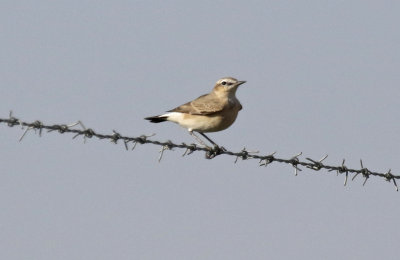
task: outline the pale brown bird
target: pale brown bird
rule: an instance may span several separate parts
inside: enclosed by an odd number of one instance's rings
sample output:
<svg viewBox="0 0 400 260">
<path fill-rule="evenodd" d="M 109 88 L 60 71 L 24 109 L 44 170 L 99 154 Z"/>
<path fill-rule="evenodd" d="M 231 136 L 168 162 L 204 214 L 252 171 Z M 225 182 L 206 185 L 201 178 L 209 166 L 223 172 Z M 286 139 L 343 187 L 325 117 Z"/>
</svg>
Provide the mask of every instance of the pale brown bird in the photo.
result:
<svg viewBox="0 0 400 260">
<path fill-rule="evenodd" d="M 206 136 L 204 133 L 221 131 L 226 129 L 232 125 L 236 119 L 239 111 L 243 108 L 236 96 L 236 92 L 239 86 L 245 83 L 247 81 L 238 81 L 237 79 L 230 77 L 226 77 L 217 81 L 212 91 L 208 94 L 203 95 L 194 100 L 168 111 L 168 113 L 161 115 L 144 118 L 153 123 L 158 123 L 166 121 L 177 123 L 183 127 L 188 129 L 189 133 L 195 137 L 201 144 L 205 145 L 193 132 L 198 132 L 214 145 L 216 145 L 216 143 Z"/>
</svg>

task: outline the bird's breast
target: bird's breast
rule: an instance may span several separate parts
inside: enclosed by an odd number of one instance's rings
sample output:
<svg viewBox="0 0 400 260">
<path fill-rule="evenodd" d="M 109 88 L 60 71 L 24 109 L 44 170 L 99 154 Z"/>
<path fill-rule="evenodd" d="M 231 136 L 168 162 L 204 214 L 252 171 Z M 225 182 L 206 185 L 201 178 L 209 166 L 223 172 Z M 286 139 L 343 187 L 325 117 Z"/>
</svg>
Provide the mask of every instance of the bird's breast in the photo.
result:
<svg viewBox="0 0 400 260">
<path fill-rule="evenodd" d="M 225 109 L 215 114 L 202 116 L 202 115 L 195 116 L 193 121 L 192 128 L 195 131 L 207 133 L 205 132 L 215 132 L 224 130 L 231 126 L 235 121 L 237 117 L 239 110 L 240 110 L 238 106 L 229 109 Z"/>
</svg>

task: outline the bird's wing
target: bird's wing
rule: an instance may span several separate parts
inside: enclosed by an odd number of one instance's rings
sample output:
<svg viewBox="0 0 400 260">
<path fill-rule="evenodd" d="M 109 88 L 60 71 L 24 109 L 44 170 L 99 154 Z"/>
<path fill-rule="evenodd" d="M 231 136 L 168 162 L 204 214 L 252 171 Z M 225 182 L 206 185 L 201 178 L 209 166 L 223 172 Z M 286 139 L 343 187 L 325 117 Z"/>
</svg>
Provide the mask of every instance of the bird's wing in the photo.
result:
<svg viewBox="0 0 400 260">
<path fill-rule="evenodd" d="M 218 98 L 216 96 L 209 94 L 205 94 L 207 95 L 203 95 L 196 99 L 192 101 L 175 108 L 167 112 L 178 112 L 190 114 L 195 115 L 208 115 L 219 112 L 224 109 L 225 106 L 225 102 L 223 102 Z"/>
</svg>

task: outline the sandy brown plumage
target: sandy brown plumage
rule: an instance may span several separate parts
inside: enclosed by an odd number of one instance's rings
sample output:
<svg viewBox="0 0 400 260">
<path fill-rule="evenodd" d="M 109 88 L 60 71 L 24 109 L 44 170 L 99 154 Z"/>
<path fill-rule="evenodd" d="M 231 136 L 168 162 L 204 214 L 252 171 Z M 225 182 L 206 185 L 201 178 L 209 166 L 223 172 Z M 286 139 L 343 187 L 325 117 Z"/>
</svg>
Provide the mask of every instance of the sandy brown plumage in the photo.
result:
<svg viewBox="0 0 400 260">
<path fill-rule="evenodd" d="M 222 111 L 227 104 L 227 102 L 221 102 L 221 101 L 215 94 L 211 93 L 212 94 L 207 94 L 203 95 L 192 101 L 186 103 L 171 110 L 167 111 L 168 112 L 178 112 L 185 113 L 193 115 L 208 115 L 216 113 Z"/>
<path fill-rule="evenodd" d="M 194 131 L 201 133 L 214 132 L 224 130 L 233 124 L 237 117 L 238 113 L 242 108 L 242 106 L 235 95 L 237 88 L 246 81 L 239 81 L 231 77 L 219 79 L 212 91 L 208 94 L 203 95 L 192 101 L 186 103 L 173 109 L 162 115 L 144 118 L 153 123 L 168 121 L 174 122 L 188 129 L 191 134 Z"/>
</svg>

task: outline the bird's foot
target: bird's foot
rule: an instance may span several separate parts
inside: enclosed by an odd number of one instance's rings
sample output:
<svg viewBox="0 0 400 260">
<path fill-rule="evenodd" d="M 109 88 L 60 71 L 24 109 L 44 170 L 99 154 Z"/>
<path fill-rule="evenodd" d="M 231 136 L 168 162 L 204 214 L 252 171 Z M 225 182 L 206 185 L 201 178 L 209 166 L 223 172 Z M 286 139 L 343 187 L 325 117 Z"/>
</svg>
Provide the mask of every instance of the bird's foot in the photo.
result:
<svg viewBox="0 0 400 260">
<path fill-rule="evenodd" d="M 214 147 L 210 147 L 208 151 L 206 151 L 205 158 L 207 159 L 211 159 L 227 151 L 223 146 L 219 146 L 215 144 L 214 143 Z"/>
</svg>

